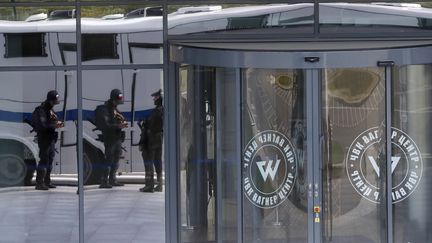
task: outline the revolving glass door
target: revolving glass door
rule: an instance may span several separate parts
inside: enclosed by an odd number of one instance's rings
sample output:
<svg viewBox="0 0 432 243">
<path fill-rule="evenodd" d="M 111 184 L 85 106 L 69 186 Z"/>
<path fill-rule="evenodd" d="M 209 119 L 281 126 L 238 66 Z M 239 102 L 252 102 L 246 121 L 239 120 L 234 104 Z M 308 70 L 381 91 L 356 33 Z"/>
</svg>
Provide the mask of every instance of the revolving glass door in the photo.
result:
<svg viewBox="0 0 432 243">
<path fill-rule="evenodd" d="M 411 232 L 408 221 L 422 228 L 429 219 L 418 213 L 426 209 L 424 202 L 432 196 L 422 178 L 427 172 L 429 133 L 425 126 L 431 105 L 427 96 L 430 61 L 424 53 L 432 53 L 432 47 L 418 47 L 382 50 L 360 51 L 284 52 L 233 50 L 223 51 L 189 47 L 173 48 L 173 59 L 176 63 L 177 92 L 179 179 L 178 201 L 180 242 L 403 242 L 416 239 L 429 240 L 428 230 Z M 401 238 L 400 232 L 406 232 Z"/>
</svg>

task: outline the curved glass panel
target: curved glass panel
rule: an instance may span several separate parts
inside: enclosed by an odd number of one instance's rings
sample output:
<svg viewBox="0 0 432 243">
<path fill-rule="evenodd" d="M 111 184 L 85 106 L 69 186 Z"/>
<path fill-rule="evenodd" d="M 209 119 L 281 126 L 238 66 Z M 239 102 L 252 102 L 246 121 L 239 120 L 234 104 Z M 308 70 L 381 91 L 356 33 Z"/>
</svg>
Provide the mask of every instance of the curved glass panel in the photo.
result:
<svg viewBox="0 0 432 243">
<path fill-rule="evenodd" d="M 178 207 L 181 225 L 180 231 L 181 235 L 181 242 L 213 242 L 216 238 L 223 242 L 233 242 L 237 240 L 238 224 L 237 212 L 238 184 L 238 165 L 237 160 L 239 152 L 236 145 L 237 138 L 236 127 L 236 116 L 238 108 L 236 104 L 236 70 L 228 68 L 224 69 L 187 65 L 182 65 L 179 69 L 179 120 L 178 127 L 180 159 L 180 203 Z M 221 95 L 225 95 L 225 99 L 215 99 Z"/>
<path fill-rule="evenodd" d="M 372 34 L 376 34 L 384 32 L 391 32 L 395 33 L 410 32 L 430 31 L 432 26 L 432 9 L 426 7 L 422 7 L 422 4 L 386 3 L 337 3 L 321 3 L 319 6 L 319 15 L 320 33 L 368 32 Z"/>
<path fill-rule="evenodd" d="M 313 33 L 314 8 L 312 3 L 305 3 L 301 4 L 280 4 L 231 6 L 230 5 L 218 6 L 220 5 L 195 7 L 193 6 L 183 6 L 168 15 L 168 35 L 188 35 L 217 33 L 230 34 L 248 34 L 289 33 L 298 34 Z"/>
<path fill-rule="evenodd" d="M 242 71 L 243 114 L 242 125 L 243 137 L 242 186 L 244 191 L 243 208 L 244 242 L 308 242 L 308 181 L 307 170 L 308 166 L 307 145 L 306 135 L 307 131 L 306 110 L 306 71 L 299 69 L 286 70 L 280 69 L 261 69 L 249 68 Z"/>
<path fill-rule="evenodd" d="M 322 236 L 323 242 L 385 242 L 382 237 L 384 230 L 380 225 L 384 212 L 386 197 L 382 195 L 385 190 L 385 178 L 383 172 L 386 159 L 385 142 L 383 127 L 385 119 L 385 72 L 384 68 L 371 67 L 367 68 L 325 69 L 321 71 L 322 85 L 322 96 L 321 125 L 323 145 L 322 184 L 323 195 L 322 202 L 323 213 Z"/>
<path fill-rule="evenodd" d="M 180 79 L 179 113 L 180 115 L 179 131 L 180 137 L 180 182 L 181 186 L 180 199 L 180 211 L 182 227 L 181 232 L 181 242 L 203 242 L 215 240 L 216 231 L 214 223 L 215 215 L 215 211 L 209 203 L 213 195 L 215 187 L 215 147 L 216 143 L 215 138 L 215 104 L 214 96 L 215 86 L 215 69 L 210 67 L 189 66 L 185 66 L 179 69 Z"/>
<path fill-rule="evenodd" d="M 394 167 L 393 174 L 394 226 L 394 242 L 400 243 L 405 242 L 430 242 L 432 239 L 432 221 L 427 212 L 429 203 L 432 199 L 432 160 L 430 120 L 432 119 L 431 109 L 432 101 L 430 94 L 432 86 L 430 82 L 432 75 L 432 65 L 415 65 L 399 66 L 394 69 L 393 90 L 393 107 L 392 111 L 393 127 L 398 129 L 393 132 L 392 137 L 394 137 L 393 155 L 397 162 Z"/>
</svg>

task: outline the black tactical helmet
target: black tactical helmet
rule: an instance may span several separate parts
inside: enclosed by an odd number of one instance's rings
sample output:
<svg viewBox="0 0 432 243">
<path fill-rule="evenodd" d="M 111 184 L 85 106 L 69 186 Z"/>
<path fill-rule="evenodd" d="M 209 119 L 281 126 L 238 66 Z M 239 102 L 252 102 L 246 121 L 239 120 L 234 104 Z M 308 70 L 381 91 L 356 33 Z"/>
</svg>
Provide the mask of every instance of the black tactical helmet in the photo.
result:
<svg viewBox="0 0 432 243">
<path fill-rule="evenodd" d="M 124 103 L 123 96 L 122 92 L 118 89 L 113 89 L 110 94 L 110 98 L 116 105 L 121 104 L 123 104 Z"/>
<path fill-rule="evenodd" d="M 59 100 L 60 97 L 57 91 L 56 90 L 52 90 L 47 93 L 47 95 L 46 100 L 52 104 L 52 105 L 59 104 L 60 101 Z"/>
</svg>

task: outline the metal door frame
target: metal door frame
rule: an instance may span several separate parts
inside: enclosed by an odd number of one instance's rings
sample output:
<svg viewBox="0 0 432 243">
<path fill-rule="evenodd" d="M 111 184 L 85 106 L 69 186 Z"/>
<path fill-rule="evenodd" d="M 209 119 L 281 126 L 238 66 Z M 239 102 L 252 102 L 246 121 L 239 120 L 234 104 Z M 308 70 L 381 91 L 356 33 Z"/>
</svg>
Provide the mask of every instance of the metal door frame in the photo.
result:
<svg viewBox="0 0 432 243">
<path fill-rule="evenodd" d="M 319 71 L 326 68 L 385 67 L 385 94 L 386 154 L 391 154 L 391 109 L 392 89 L 391 84 L 392 66 L 397 65 L 408 65 L 432 63 L 432 45 L 424 45 L 382 49 L 327 51 L 316 51 L 312 52 L 302 51 L 265 51 L 255 50 L 209 49 L 203 48 L 202 43 L 196 48 L 190 42 L 186 45 L 176 44 L 171 46 L 171 69 L 178 63 L 227 68 L 234 68 L 238 70 L 236 90 L 239 95 L 236 103 L 238 107 L 237 136 L 237 146 L 241 149 L 241 104 L 242 100 L 241 79 L 241 68 L 295 69 L 305 69 L 306 77 L 307 136 L 313 140 L 309 142 L 307 151 L 309 160 L 307 175 L 309 193 L 308 212 L 308 243 L 322 242 L 321 225 L 314 222 L 314 215 L 312 211 L 314 206 L 321 206 L 322 202 L 321 176 L 322 152 L 320 137 L 321 83 Z M 381 229 L 383 242 L 393 242 L 393 217 L 392 213 L 393 207 L 391 198 L 392 188 L 392 175 L 385 172 L 387 185 L 384 191 L 386 196 L 384 202 Z M 238 217 L 242 218 L 237 225 L 239 234 L 236 241 L 243 242 L 243 198 L 242 182 L 240 178 L 238 186 Z M 391 156 L 387 156 L 387 171 L 391 171 Z M 178 188 L 176 197 L 178 202 L 179 190 Z M 177 236 L 180 230 L 177 223 Z M 176 119 L 172 119 L 172 123 L 176 124 Z M 176 103 L 172 103 L 172 107 L 176 107 Z M 238 154 L 239 162 L 242 154 Z M 241 179 L 241 169 L 238 174 Z M 219 237 L 217 242 L 222 242 Z M 217 181 L 222 179 L 218 176 Z M 177 178 L 176 175 L 170 178 Z"/>
</svg>

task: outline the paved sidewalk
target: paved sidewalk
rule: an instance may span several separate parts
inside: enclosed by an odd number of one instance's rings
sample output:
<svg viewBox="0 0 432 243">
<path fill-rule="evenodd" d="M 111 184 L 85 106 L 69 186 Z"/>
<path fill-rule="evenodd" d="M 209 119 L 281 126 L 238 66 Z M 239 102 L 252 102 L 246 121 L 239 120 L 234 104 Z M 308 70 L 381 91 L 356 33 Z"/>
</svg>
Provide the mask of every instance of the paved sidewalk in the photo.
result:
<svg viewBox="0 0 432 243">
<path fill-rule="evenodd" d="M 99 189 L 95 186 L 90 186 L 84 193 L 84 214 L 85 242 L 97 243 L 158 242 L 165 242 L 165 214 L 164 193 L 142 193 L 137 190 L 143 185 L 128 185 L 111 189 Z M 46 191 L 37 191 L 30 187 L 0 189 L 0 242 L 36 242 L 40 243 L 69 242 L 78 242 L 78 196 L 76 192 L 76 187 L 60 187 Z"/>
</svg>

